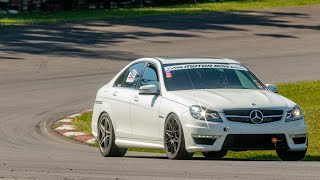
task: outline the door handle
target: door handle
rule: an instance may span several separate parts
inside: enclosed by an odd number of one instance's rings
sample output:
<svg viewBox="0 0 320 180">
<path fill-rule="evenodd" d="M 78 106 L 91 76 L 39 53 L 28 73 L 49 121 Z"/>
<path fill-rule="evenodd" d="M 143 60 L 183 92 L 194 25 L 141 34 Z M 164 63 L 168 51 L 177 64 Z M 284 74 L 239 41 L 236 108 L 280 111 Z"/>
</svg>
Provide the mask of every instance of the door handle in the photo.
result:
<svg viewBox="0 0 320 180">
<path fill-rule="evenodd" d="M 113 94 L 113 96 L 117 96 L 117 91 L 115 91 L 111 94 Z"/>
<path fill-rule="evenodd" d="M 138 101 L 139 100 L 139 96 L 137 95 L 136 94 L 133 98 L 134 101 Z"/>
</svg>

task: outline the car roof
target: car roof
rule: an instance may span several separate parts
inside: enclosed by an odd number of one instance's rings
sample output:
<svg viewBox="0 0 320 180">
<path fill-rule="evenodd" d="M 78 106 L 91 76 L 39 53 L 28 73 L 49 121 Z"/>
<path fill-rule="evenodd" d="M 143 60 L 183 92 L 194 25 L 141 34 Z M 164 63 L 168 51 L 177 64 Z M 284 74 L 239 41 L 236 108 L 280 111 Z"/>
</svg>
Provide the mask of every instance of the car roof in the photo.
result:
<svg viewBox="0 0 320 180">
<path fill-rule="evenodd" d="M 192 58 L 185 58 L 181 57 L 177 58 L 169 57 L 155 57 L 153 58 L 158 60 L 163 64 L 170 64 L 187 63 L 212 63 L 235 64 L 239 64 L 239 62 L 231 59 L 223 58 L 204 58 L 200 57 Z"/>
</svg>

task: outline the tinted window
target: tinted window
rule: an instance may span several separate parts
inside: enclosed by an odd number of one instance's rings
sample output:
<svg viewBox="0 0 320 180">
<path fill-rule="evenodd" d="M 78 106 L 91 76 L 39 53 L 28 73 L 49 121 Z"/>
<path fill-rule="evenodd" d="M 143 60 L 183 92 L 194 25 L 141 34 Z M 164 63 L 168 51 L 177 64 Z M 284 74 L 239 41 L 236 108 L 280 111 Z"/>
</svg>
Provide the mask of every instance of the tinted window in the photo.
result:
<svg viewBox="0 0 320 180">
<path fill-rule="evenodd" d="M 125 82 L 126 78 L 128 74 L 128 72 L 126 69 L 119 77 L 115 82 L 114 87 L 122 87 L 124 82 Z"/>
<path fill-rule="evenodd" d="M 126 69 L 119 77 L 116 81 L 114 85 L 114 86 L 119 87 L 125 87 L 132 88 L 136 88 L 138 82 L 141 76 L 141 73 L 145 64 L 146 63 L 139 63 L 135 64 Z"/>
<path fill-rule="evenodd" d="M 154 65 L 149 65 L 145 70 L 142 78 L 140 86 L 149 85 L 157 85 L 159 84 L 159 80 L 158 79 L 156 67 L 152 66 Z"/>
<path fill-rule="evenodd" d="M 164 71 L 166 84 L 168 90 L 171 91 L 177 90 L 200 89 L 219 89 L 223 88 L 228 89 L 264 89 L 258 80 L 244 67 L 240 65 L 230 64 L 180 64 L 178 65 L 168 65 L 164 67 Z"/>
<path fill-rule="evenodd" d="M 255 80 L 251 74 L 240 72 L 242 71 L 238 71 L 236 72 L 238 76 L 242 86 L 245 88 L 250 89 L 252 89 L 256 88 L 259 83 L 258 84 L 257 80 Z"/>
</svg>

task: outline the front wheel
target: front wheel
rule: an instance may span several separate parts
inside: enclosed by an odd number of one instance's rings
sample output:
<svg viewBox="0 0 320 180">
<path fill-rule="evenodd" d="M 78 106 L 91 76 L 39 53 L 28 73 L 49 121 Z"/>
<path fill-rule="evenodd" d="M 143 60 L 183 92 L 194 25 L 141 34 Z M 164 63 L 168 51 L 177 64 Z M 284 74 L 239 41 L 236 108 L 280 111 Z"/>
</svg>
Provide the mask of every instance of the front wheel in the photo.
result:
<svg viewBox="0 0 320 180">
<path fill-rule="evenodd" d="M 219 151 L 214 151 L 206 152 L 202 152 L 203 156 L 210 159 L 212 158 L 213 159 L 217 159 L 222 158 L 226 155 L 228 151 L 226 150 L 221 150 Z"/>
<path fill-rule="evenodd" d="M 297 161 L 301 160 L 305 157 L 307 150 L 299 151 L 291 151 L 280 149 L 281 150 L 276 150 L 278 156 L 281 160 L 286 161 Z"/>
<path fill-rule="evenodd" d="M 185 141 L 182 126 L 177 115 L 173 114 L 172 114 L 170 115 L 169 115 L 165 123 L 164 128 L 164 143 L 165 151 L 169 159 L 178 160 L 187 159 L 191 159 L 193 154 L 194 153 L 188 153 L 186 150 L 185 145 Z"/>
<path fill-rule="evenodd" d="M 117 147 L 115 143 L 115 135 L 113 125 L 111 120 L 109 116 L 105 113 L 106 114 L 102 114 L 98 122 L 98 137 L 97 137 L 99 145 L 99 149 L 101 153 L 104 157 L 123 157 L 125 154 L 127 150 L 128 149 Z"/>
</svg>

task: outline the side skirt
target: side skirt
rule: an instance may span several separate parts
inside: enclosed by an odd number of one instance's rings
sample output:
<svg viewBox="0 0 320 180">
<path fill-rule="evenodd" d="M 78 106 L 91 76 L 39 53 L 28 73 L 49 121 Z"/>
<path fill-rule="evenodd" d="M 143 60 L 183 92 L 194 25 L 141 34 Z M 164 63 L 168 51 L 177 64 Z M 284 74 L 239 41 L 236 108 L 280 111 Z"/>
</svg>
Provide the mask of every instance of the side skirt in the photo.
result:
<svg viewBox="0 0 320 180">
<path fill-rule="evenodd" d="M 139 139 L 135 139 L 121 138 L 117 137 L 115 141 L 115 143 L 118 147 L 127 148 L 141 148 L 158 149 L 164 149 L 164 146 L 162 142 L 160 141 L 148 141 Z"/>
</svg>

